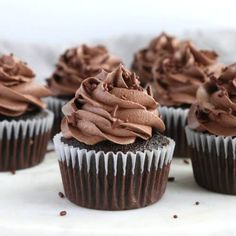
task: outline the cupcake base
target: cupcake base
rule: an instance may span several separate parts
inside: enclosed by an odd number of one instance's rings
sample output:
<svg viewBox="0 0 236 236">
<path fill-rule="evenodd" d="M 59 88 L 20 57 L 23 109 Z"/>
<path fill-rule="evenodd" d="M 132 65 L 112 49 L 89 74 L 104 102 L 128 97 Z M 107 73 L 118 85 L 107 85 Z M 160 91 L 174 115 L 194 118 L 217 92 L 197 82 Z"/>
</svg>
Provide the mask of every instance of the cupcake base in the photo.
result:
<svg viewBox="0 0 236 236">
<path fill-rule="evenodd" d="M 74 167 L 72 167 L 72 163 L 67 164 L 66 161 L 59 163 L 65 194 L 69 200 L 77 205 L 88 208 L 104 210 L 122 210 L 140 208 L 155 203 L 161 198 L 165 191 L 168 177 L 170 164 L 165 165 L 162 169 L 155 170 L 153 167 L 149 172 L 145 169 L 142 174 L 139 166 L 135 168 L 134 174 L 130 174 L 131 164 L 129 159 L 128 161 L 126 169 L 129 174 L 124 176 L 122 171 L 118 171 L 116 176 L 112 173 L 106 174 L 104 170 L 96 174 L 95 161 L 94 158 L 91 162 L 91 169 L 88 173 L 85 166 L 80 170 L 78 162 L 76 162 Z M 122 165 L 121 160 L 117 161 L 121 164 L 117 164 Z M 100 165 L 104 165 L 104 162 L 100 162 Z M 122 166 L 118 168 L 122 170 Z"/>
<path fill-rule="evenodd" d="M 187 127 L 186 132 L 190 147 L 190 152 L 195 180 L 201 186 L 207 189 L 215 192 L 227 194 L 236 195 L 236 149 L 235 151 L 236 143 L 236 138 L 217 136 L 212 135 L 208 134 L 203 134 L 193 131 Z"/>
<path fill-rule="evenodd" d="M 12 119 L 6 119 L 0 118 L 0 171 L 13 171 L 17 170 L 31 167 L 38 164 L 43 160 L 46 150 L 48 142 L 50 138 L 52 122 L 53 122 L 53 114 L 49 111 L 45 110 L 37 113 L 25 115 L 20 118 Z"/>
<path fill-rule="evenodd" d="M 124 153 L 120 151 L 116 153 L 90 150 L 82 149 L 65 144 L 60 133 L 54 137 L 55 148 L 59 156 L 59 163 L 66 197 L 72 202 L 80 206 L 88 208 L 104 210 L 123 210 L 144 207 L 158 201 L 165 192 L 171 160 L 173 155 L 174 147 L 174 141 L 168 138 L 169 142 L 166 146 L 160 147 L 155 150 L 140 152 L 142 151 Z"/>
<path fill-rule="evenodd" d="M 166 129 L 164 133 L 167 136 L 172 138 L 176 143 L 176 145 L 174 153 L 174 157 L 189 157 L 189 153 L 185 132 L 185 128 L 187 120 L 187 116 L 189 109 L 187 108 L 177 108 L 163 106 L 159 108 L 159 111 L 164 122 L 166 126 Z"/>
</svg>

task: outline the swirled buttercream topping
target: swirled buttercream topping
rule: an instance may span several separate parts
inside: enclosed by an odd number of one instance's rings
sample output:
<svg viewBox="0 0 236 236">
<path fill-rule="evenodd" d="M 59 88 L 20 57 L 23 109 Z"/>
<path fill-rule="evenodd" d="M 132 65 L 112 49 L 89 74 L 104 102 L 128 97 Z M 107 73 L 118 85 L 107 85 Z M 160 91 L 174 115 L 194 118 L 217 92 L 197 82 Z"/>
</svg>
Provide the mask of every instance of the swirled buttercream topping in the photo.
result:
<svg viewBox="0 0 236 236">
<path fill-rule="evenodd" d="M 47 79 L 49 87 L 55 95 L 62 96 L 73 96 L 80 85 L 84 79 L 91 76 L 94 76 L 98 73 L 103 69 L 109 72 L 117 67 L 122 63 L 120 59 L 110 54 L 106 48 L 102 46 L 89 47 L 89 46 L 83 44 L 81 46 L 69 49 L 61 56 L 57 64 L 56 69 L 51 78 Z"/>
<path fill-rule="evenodd" d="M 45 97 L 51 95 L 50 91 L 46 87 L 42 85 L 37 84 L 33 81 L 35 76 L 32 70 L 23 62 L 18 59 L 12 55 L 5 55 L 0 58 L 0 114 L 6 116 L 12 117 L 16 117 L 22 115 L 27 112 L 38 109 L 42 109 L 47 106 L 42 102 L 41 97 Z"/>
<path fill-rule="evenodd" d="M 157 110 L 158 104 L 153 98 L 149 89 L 146 90 L 141 87 L 135 74 L 128 71 L 121 66 L 118 67 L 118 68 L 109 73 L 103 71 L 95 77 L 90 77 L 83 81 L 74 98 L 63 107 L 64 118 L 61 125 L 63 136 L 66 138 L 74 138 L 81 142 L 90 145 L 98 143 L 105 140 L 120 144 L 129 144 L 134 142 L 137 137 L 147 140 L 152 136 L 152 130 L 155 129 L 160 132 L 164 132 L 165 126 L 160 118 Z"/>
<path fill-rule="evenodd" d="M 211 80 L 200 87 L 197 92 L 197 103 L 191 106 L 188 119 L 188 123 L 189 127 L 195 130 L 202 132 L 206 131 L 212 134 L 226 136 L 236 136 L 236 64 L 232 64 L 224 69 L 221 75 L 217 78 L 211 76 Z"/>
<path fill-rule="evenodd" d="M 210 75 L 219 75 L 223 67 L 223 65 L 217 62 L 217 55 L 214 51 L 199 50 L 189 41 L 178 41 L 174 38 L 165 34 L 163 34 L 151 43 L 148 48 L 140 51 L 136 54 L 133 66 L 134 70 L 142 77 L 142 81 L 148 83 L 152 86 L 154 94 L 154 98 L 159 99 L 160 105 L 172 106 L 189 105 L 196 101 L 196 91 L 201 84 L 207 81 Z M 164 47 L 160 46 L 162 41 L 165 42 Z M 147 58 L 153 58 L 150 60 Z"/>
</svg>

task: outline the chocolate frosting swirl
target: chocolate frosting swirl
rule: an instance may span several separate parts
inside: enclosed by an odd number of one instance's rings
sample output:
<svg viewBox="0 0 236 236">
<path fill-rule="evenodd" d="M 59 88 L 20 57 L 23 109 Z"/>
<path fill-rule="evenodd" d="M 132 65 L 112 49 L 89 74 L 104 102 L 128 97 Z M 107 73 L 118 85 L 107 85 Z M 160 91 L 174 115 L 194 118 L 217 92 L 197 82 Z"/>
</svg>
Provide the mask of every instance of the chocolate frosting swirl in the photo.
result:
<svg viewBox="0 0 236 236">
<path fill-rule="evenodd" d="M 232 64 L 224 69 L 221 75 L 217 78 L 211 76 L 211 80 L 200 87 L 197 92 L 197 103 L 191 106 L 189 113 L 188 119 L 188 123 L 189 127 L 195 130 L 202 132 L 206 131 L 212 134 L 224 136 L 236 136 L 236 64 Z"/>
<path fill-rule="evenodd" d="M 98 73 L 103 69 L 107 71 L 111 71 L 117 67 L 122 63 L 119 58 L 109 54 L 108 50 L 104 46 L 100 46 L 90 47 L 84 44 L 80 46 L 66 50 L 64 54 L 60 57 L 59 61 L 56 66 L 56 69 L 51 78 L 47 79 L 49 87 L 55 95 L 60 96 L 73 96 L 83 80 L 88 77 L 94 76 Z"/>
<path fill-rule="evenodd" d="M 209 75 L 219 75 L 223 66 L 217 62 L 217 55 L 215 52 L 203 50 L 199 50 L 189 41 L 178 41 L 173 37 L 163 34 L 161 36 L 151 42 L 148 48 L 142 50 L 136 54 L 133 66 L 134 70 L 137 71 L 140 76 L 143 76 L 143 80 L 144 84 L 148 83 L 152 86 L 154 94 L 154 98 L 159 99 L 160 105 L 172 106 L 189 105 L 196 101 L 195 97 L 197 89 L 201 84 L 208 80 Z"/>
<path fill-rule="evenodd" d="M 170 57 L 175 51 L 179 44 L 178 40 L 176 38 L 165 33 L 162 33 L 161 35 L 153 39 L 149 44 L 147 48 L 142 49 L 135 54 L 134 56 L 134 60 L 132 64 L 132 70 L 136 72 L 140 77 L 140 79 L 141 83 L 145 85 L 146 84 L 154 80 L 154 72 L 156 68 L 160 68 L 163 60 L 166 58 Z"/>
<path fill-rule="evenodd" d="M 35 76 L 32 70 L 24 63 L 12 55 L 3 55 L 0 59 L 0 114 L 5 116 L 12 117 L 16 117 L 22 115 L 27 112 L 37 109 L 42 109 L 47 106 L 41 101 L 40 97 L 45 97 L 51 95 L 50 91 L 44 86 L 36 84 L 33 80 Z"/>
<path fill-rule="evenodd" d="M 152 136 L 152 130 L 153 128 L 162 133 L 166 127 L 160 118 L 157 110 L 158 104 L 153 98 L 149 89 L 145 90 L 140 86 L 136 75 L 119 66 L 118 68 L 109 73 L 103 71 L 95 77 L 90 77 L 83 81 L 74 98 L 63 107 L 64 118 L 61 127 L 64 138 L 74 138 L 81 142 L 90 145 L 98 143 L 105 140 L 120 144 L 129 144 L 134 142 L 137 137 L 139 137 L 146 140 Z"/>
</svg>

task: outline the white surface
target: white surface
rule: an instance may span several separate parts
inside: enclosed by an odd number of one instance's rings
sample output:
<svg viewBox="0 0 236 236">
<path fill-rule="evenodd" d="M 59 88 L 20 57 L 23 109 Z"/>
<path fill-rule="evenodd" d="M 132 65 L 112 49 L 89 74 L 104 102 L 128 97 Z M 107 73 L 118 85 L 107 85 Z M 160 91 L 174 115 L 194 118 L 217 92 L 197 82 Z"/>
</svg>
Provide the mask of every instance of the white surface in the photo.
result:
<svg viewBox="0 0 236 236">
<path fill-rule="evenodd" d="M 58 192 L 63 190 L 59 169 L 55 153 L 48 154 L 45 161 L 38 166 L 27 170 L 17 171 L 15 175 L 8 173 L 0 173 L 0 184 L 1 188 L 0 201 L 0 235 L 3 236 L 50 236 L 54 235 L 61 236 L 89 236 L 95 235 L 100 236 L 133 235 L 137 236 L 178 235 L 209 235 L 220 236 L 225 235 L 229 236 L 236 235 L 236 228 L 235 224 L 236 220 L 236 197 L 209 192 L 197 186 L 193 179 L 191 165 L 184 164 L 182 160 L 175 160 L 172 164 L 170 176 L 174 176 L 176 178 L 175 182 L 169 182 L 166 193 L 160 201 L 153 205 L 142 209 L 134 210 L 113 212 L 92 210 L 79 207 L 58 196 Z M 67 216 L 59 216 L 59 212 L 66 209 Z M 177 219 L 172 218 L 175 214 L 179 215 Z M 195 205 L 195 201 L 199 201 L 201 205 Z"/>
<path fill-rule="evenodd" d="M 1 38 L 11 40 L 31 42 L 40 42 L 47 43 L 64 42 L 64 43 L 85 41 L 98 38 L 102 38 L 126 34 L 157 34 L 163 30 L 174 32 L 181 32 L 184 30 L 194 30 L 201 29 L 205 30 L 214 29 L 236 29 L 236 16 L 235 12 L 236 2 L 233 0 L 220 0 L 216 1 L 210 0 L 200 0 L 196 1 L 182 0 L 175 1 L 171 0 L 121 0 L 117 1 L 103 0 L 28 0 L 0 0 L 0 7 L 1 11 L 0 18 L 0 32 Z"/>
</svg>

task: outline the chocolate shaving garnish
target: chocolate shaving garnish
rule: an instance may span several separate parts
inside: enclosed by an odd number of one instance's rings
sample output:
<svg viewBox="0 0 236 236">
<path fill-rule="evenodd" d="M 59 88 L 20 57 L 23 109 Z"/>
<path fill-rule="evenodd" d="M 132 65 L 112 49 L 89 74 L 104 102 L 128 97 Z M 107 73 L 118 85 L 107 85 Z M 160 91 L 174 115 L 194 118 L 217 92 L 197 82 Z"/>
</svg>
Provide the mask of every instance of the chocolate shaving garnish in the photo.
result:
<svg viewBox="0 0 236 236">
<path fill-rule="evenodd" d="M 115 117 L 118 109 L 119 107 L 117 104 L 114 108 L 114 109 L 111 114 L 113 118 L 114 117 Z"/>
<path fill-rule="evenodd" d="M 124 100 L 128 100 L 127 99 L 125 95 L 123 95 L 120 97 Z"/>
</svg>

